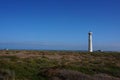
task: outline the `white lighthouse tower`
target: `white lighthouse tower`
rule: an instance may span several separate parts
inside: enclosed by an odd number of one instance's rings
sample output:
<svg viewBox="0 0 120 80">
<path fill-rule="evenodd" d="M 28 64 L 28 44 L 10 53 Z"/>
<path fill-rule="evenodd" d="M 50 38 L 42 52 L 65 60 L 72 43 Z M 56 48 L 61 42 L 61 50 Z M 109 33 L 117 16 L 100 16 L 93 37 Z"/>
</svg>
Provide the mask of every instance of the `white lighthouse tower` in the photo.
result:
<svg viewBox="0 0 120 80">
<path fill-rule="evenodd" d="M 88 52 L 93 52 L 92 39 L 92 32 L 89 32 L 88 35 Z"/>
</svg>

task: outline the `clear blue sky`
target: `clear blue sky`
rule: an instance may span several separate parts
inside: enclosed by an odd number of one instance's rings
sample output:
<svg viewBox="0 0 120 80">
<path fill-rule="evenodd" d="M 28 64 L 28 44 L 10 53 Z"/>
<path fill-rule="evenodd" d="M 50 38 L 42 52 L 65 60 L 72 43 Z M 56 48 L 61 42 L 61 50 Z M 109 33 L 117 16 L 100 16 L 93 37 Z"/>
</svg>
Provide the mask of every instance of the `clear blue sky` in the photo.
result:
<svg viewBox="0 0 120 80">
<path fill-rule="evenodd" d="M 120 51 L 120 0 L 0 0 L 0 48 L 22 49 L 60 49 L 81 50 L 87 50 L 88 40 L 88 32 L 91 30 L 93 33 L 93 41 L 94 49 L 113 50 Z"/>
</svg>

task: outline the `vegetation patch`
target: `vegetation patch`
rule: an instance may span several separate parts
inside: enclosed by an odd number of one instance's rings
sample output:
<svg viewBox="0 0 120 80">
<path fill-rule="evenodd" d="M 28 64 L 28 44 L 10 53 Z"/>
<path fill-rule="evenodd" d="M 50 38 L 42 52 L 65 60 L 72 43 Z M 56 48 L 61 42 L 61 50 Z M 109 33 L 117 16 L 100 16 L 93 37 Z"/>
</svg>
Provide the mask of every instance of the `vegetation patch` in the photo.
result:
<svg viewBox="0 0 120 80">
<path fill-rule="evenodd" d="M 5 51 L 0 51 L 0 75 L 3 75 L 2 78 L 9 78 L 8 80 L 29 80 L 50 80 L 48 79 L 57 80 L 64 80 L 64 78 L 70 79 L 74 79 L 71 77 L 73 74 L 74 78 L 76 73 L 76 75 L 81 75 L 87 78 L 84 79 L 86 79 L 90 78 L 91 80 L 90 76 L 94 76 L 93 78 L 97 78 L 94 75 L 101 74 L 106 74 L 114 78 L 114 77 L 120 79 L 120 66 L 118 66 L 120 63 L 120 58 L 119 60 L 120 54 L 120 53 L 88 53 L 65 51 L 9 51 L 11 52 L 7 51 L 8 54 L 7 55 Z M 31 54 L 37 55 L 35 57 L 29 56 L 31 57 L 21 58 L 19 57 L 18 53 L 26 54 L 28 55 Z M 9 54 L 11 54 L 13 53 L 17 56 L 11 55 Z M 9 75 L 7 76 L 9 77 L 4 76 L 3 74 Z M 116 80 L 118 79 L 114 79 L 112 80 Z M 61 73 L 61 76 L 57 76 L 60 75 Z M 80 77 L 78 78 L 83 78 L 81 77 Z M 58 58 L 55 57 L 60 57 Z M 72 75 L 70 76 L 67 75 Z M 63 78 L 61 78 L 62 76 Z M 75 80 L 77 80 L 76 78 Z M 91 79 L 93 80 L 95 79 Z M 40 56 L 37 56 L 38 55 Z M 50 58 L 51 57 L 53 58 Z M 62 75 L 63 74 L 65 75 Z"/>
</svg>

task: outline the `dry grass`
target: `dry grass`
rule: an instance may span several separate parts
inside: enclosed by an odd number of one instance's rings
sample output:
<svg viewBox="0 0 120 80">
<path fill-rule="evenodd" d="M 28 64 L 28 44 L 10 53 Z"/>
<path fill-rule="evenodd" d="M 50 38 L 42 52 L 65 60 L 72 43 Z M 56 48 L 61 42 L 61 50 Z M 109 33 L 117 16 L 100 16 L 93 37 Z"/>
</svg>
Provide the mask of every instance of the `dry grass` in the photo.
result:
<svg viewBox="0 0 120 80">
<path fill-rule="evenodd" d="M 93 53 L 68 51 L 30 51 L 22 50 L 24 51 L 12 50 L 8 51 L 2 50 L 0 52 L 0 69 L 5 69 L 14 71 L 16 75 L 16 80 L 120 80 L 120 53 L 97 53 Z M 1 75 L 1 71 L 0 73 Z"/>
</svg>

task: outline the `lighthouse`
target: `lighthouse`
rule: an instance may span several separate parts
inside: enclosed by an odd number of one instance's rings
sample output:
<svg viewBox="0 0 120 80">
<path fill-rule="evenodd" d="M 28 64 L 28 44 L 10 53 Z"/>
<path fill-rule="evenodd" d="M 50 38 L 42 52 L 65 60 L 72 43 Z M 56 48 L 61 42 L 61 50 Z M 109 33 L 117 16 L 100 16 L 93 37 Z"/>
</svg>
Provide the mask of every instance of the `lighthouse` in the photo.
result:
<svg viewBox="0 0 120 80">
<path fill-rule="evenodd" d="M 89 32 L 88 35 L 88 52 L 93 52 L 93 48 L 92 41 L 92 32 Z"/>
</svg>

